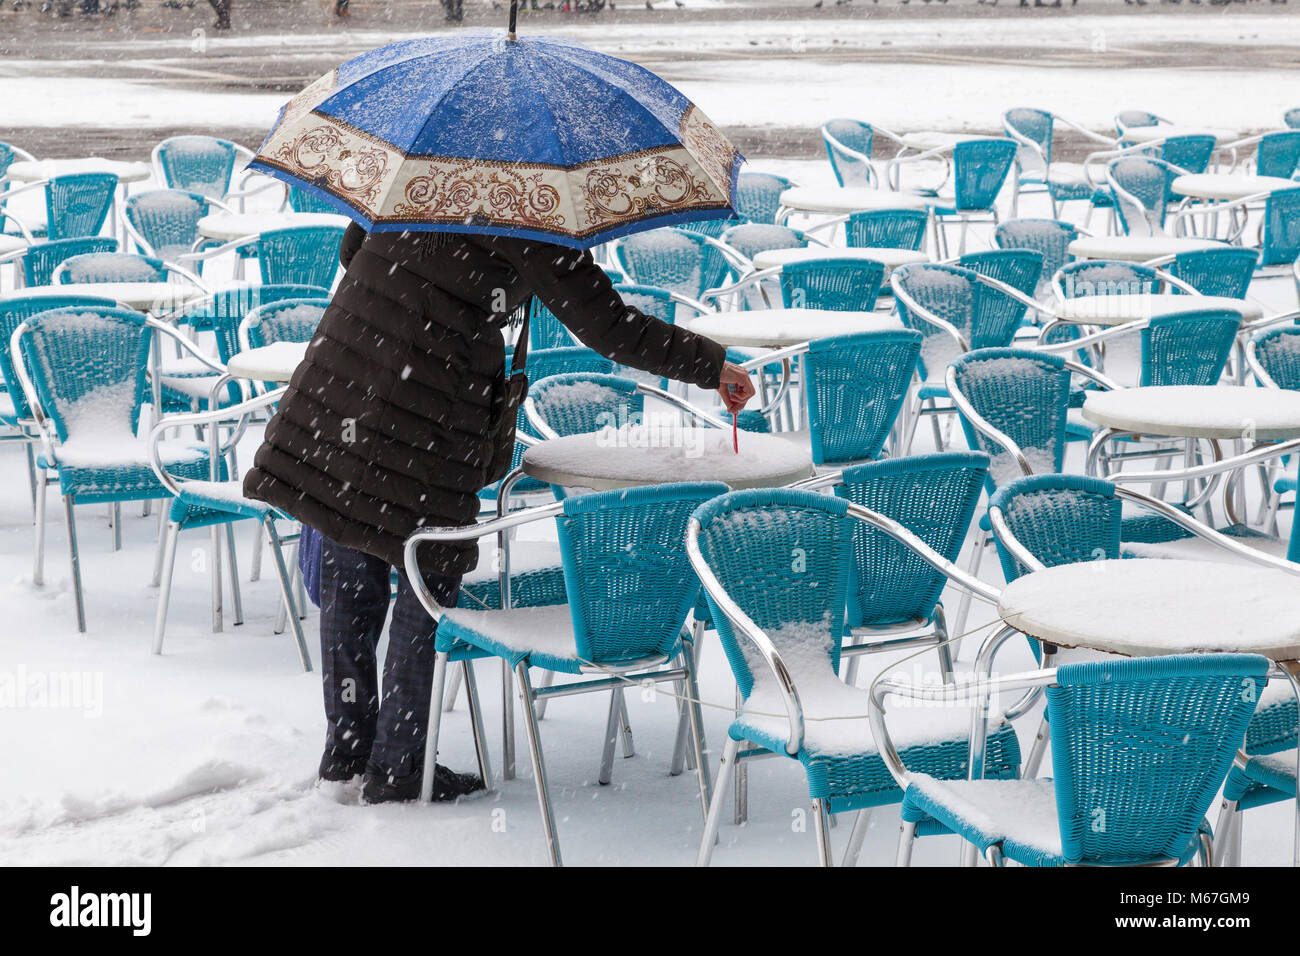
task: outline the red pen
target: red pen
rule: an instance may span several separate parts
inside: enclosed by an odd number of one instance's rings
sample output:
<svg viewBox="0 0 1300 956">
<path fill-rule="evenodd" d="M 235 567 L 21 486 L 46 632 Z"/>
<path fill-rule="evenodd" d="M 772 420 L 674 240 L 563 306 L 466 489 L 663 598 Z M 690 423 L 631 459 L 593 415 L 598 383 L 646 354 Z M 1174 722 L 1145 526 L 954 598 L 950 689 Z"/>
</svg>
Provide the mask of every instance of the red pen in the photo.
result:
<svg viewBox="0 0 1300 956">
<path fill-rule="evenodd" d="M 735 454 L 739 454 L 738 443 L 738 411 L 733 412 L 733 450 Z M 735 391 L 735 385 L 728 385 L 729 394 Z"/>
</svg>

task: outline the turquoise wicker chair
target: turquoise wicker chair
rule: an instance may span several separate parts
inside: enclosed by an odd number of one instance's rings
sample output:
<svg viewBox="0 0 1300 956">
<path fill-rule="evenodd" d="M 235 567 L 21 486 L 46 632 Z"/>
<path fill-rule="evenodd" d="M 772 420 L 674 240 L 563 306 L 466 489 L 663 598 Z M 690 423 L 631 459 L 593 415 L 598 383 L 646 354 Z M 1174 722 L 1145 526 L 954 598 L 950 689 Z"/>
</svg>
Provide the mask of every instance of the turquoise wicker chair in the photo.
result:
<svg viewBox="0 0 1300 956">
<path fill-rule="evenodd" d="M 776 249 L 808 247 L 809 242 L 803 232 L 785 226 L 762 223 L 748 223 L 730 227 L 719 237 L 721 242 L 747 260 L 751 260 L 760 252 Z"/>
<path fill-rule="evenodd" d="M 535 295 L 529 302 L 529 350 L 572 347 L 580 344 L 558 318 Z"/>
<path fill-rule="evenodd" d="M 561 855 L 538 726 L 536 702 L 549 693 L 600 693 L 615 688 L 606 733 L 606 764 L 612 755 L 614 728 L 623 686 L 671 681 L 685 688 L 702 808 L 708 809 L 710 793 L 692 646 L 683 629 L 700 589 L 682 544 L 688 519 L 698 505 L 727 490 L 718 483 L 660 485 L 585 495 L 533 511 L 532 520 L 555 516 L 568 600 L 563 606 L 495 611 L 439 608 L 424 588 L 416 586 L 429 614 L 440 614 L 425 761 L 424 796 L 430 795 L 436 753 L 446 665 L 470 657 L 498 657 L 512 665 L 518 679 L 535 779 L 552 864 L 560 865 Z M 468 537 L 492 533 L 494 521 L 471 529 L 419 530 L 406 541 L 407 577 L 418 582 L 418 543 L 452 535 Z M 597 675 L 604 680 L 567 682 L 539 692 L 531 685 L 530 666 L 567 676 Z M 485 782 L 491 779 L 481 759 Z"/>
<path fill-rule="evenodd" d="M 851 214 L 844 223 L 846 243 L 850 248 L 886 248 L 919 251 L 924 243 L 925 231 L 929 221 L 929 213 L 919 210 L 874 210 Z"/>
<path fill-rule="evenodd" d="M 675 227 L 688 232 L 694 233 L 716 239 L 728 228 L 743 223 L 741 219 L 707 219 L 687 222 Z"/>
<path fill-rule="evenodd" d="M 1141 128 L 1160 125 L 1170 125 L 1171 121 L 1155 113 L 1143 110 L 1130 109 L 1121 111 L 1115 115 L 1114 120 L 1116 131 L 1122 142 L 1128 129 L 1137 127 Z"/>
<path fill-rule="evenodd" d="M 1197 134 L 1170 137 L 1161 142 L 1159 159 L 1184 173 L 1193 174 L 1200 174 L 1206 171 L 1216 149 L 1216 139 L 1212 134 Z M 1172 203 L 1181 200 L 1181 196 L 1170 189 L 1167 193 L 1166 201 Z"/>
<path fill-rule="evenodd" d="M 975 139 L 959 142 L 952 148 L 952 172 L 953 194 L 936 197 L 932 212 L 941 253 L 946 258 L 948 254 L 945 224 L 956 219 L 962 226 L 958 254 L 964 253 L 968 224 L 978 221 L 999 222 L 996 201 L 1017 154 L 1017 144 L 1009 139 Z"/>
<path fill-rule="evenodd" d="M 304 190 L 294 186 L 289 186 L 287 200 L 290 207 L 293 211 L 299 213 L 337 214 L 341 211 L 338 206 L 323 197 L 318 193 Z"/>
<path fill-rule="evenodd" d="M 228 141 L 206 136 L 176 136 L 163 141 L 156 146 L 153 153 L 154 165 L 160 174 L 158 178 L 170 189 L 195 193 L 211 199 L 221 199 L 229 193 L 235 164 L 242 148 Z"/>
<path fill-rule="evenodd" d="M 1193 287 L 1202 295 L 1245 299 L 1259 259 L 1257 250 L 1226 246 L 1220 249 L 1196 250 L 1175 255 L 1165 268 L 1171 275 Z"/>
<path fill-rule="evenodd" d="M 803 766 L 813 807 L 820 862 L 830 865 L 828 815 L 897 803 L 901 797 L 868 727 L 869 693 L 839 680 L 851 571 L 854 567 L 855 522 L 848 500 L 797 489 L 763 489 L 730 493 L 701 506 L 692 517 L 686 541 L 744 703 L 731 726 L 697 861 L 704 866 L 711 860 L 727 791 L 737 763 L 775 754 L 797 759 Z M 948 780 L 966 776 L 969 718 L 964 714 L 938 725 L 928 717 L 896 742 L 906 766 Z M 1016 776 L 1020 750 L 1009 725 L 991 736 L 986 770 L 991 777 Z M 865 830 L 865 815 L 859 814 L 851 846 Z"/>
<path fill-rule="evenodd" d="M 110 252 L 96 252 L 72 256 L 60 263 L 52 275 L 52 284 L 131 282 L 167 282 L 169 269 L 161 259 L 128 253 Z"/>
<path fill-rule="evenodd" d="M 1294 177 L 1300 164 L 1300 130 L 1268 133 L 1260 137 L 1256 146 L 1255 171 L 1256 175 L 1290 179 Z"/>
<path fill-rule="evenodd" d="M 635 234 L 619 240 L 614 247 L 615 260 L 633 283 L 659 287 L 697 300 L 704 291 L 720 286 L 729 276 L 731 269 L 723 253 L 702 235 L 671 227 L 667 227 Z"/>
<path fill-rule="evenodd" d="M 1094 202 L 1100 191 L 1091 183 L 1082 167 L 1074 164 L 1054 162 L 1053 143 L 1056 123 L 1060 122 L 1074 131 L 1097 143 L 1113 144 L 1110 139 L 1085 129 L 1044 110 L 1024 107 L 1010 109 L 1003 114 L 1002 123 L 1004 131 L 1018 146 L 1016 157 L 1011 209 L 1013 217 L 1018 214 L 1019 196 L 1034 193 L 1047 194 L 1054 216 L 1059 215 L 1059 204 L 1069 201 Z"/>
<path fill-rule="evenodd" d="M 637 381 L 615 375 L 591 373 L 568 373 L 546 377 L 531 385 L 526 403 L 528 419 L 533 428 L 547 438 L 599 432 L 607 428 L 619 428 L 644 412 L 644 396 L 637 390 Z"/>
<path fill-rule="evenodd" d="M 1233 348 L 1241 321 L 1240 312 L 1222 309 L 1206 309 L 1152 317 L 1141 331 L 1141 385 L 1215 385 L 1221 380 L 1227 359 Z"/>
<path fill-rule="evenodd" d="M 57 469 L 60 493 L 64 499 L 79 631 L 86 628 L 74 514 L 76 504 L 109 503 L 115 506 L 114 548 L 120 547 L 120 503 L 165 498 L 169 494 L 152 470 L 145 441 L 135 435 L 146 388 L 146 367 L 152 334 L 166 333 L 198 356 L 198 352 L 169 328 L 130 310 L 81 307 L 37 314 L 20 325 L 13 335 L 13 361 L 42 440 L 43 450 L 38 459 L 36 557 L 33 581 L 43 584 L 45 472 Z M 168 470 L 183 477 L 202 479 L 210 476 L 207 447 L 175 440 L 162 451 Z"/>
<path fill-rule="evenodd" d="M 257 242 L 257 252 L 263 284 L 302 284 L 330 288 L 339 267 L 339 249 L 345 229 L 341 227 L 317 227 L 311 226 L 267 231 L 260 235 Z"/>
<path fill-rule="evenodd" d="M 39 242 L 27 246 L 20 255 L 26 287 L 51 285 L 55 271 L 64 262 L 72 257 L 97 253 L 111 253 L 117 250 L 117 240 L 106 237 L 82 237 Z"/>
<path fill-rule="evenodd" d="M 786 177 L 770 173 L 742 172 L 739 177 L 737 188 L 737 211 L 742 219 L 750 223 L 774 224 L 780 204 L 780 194 L 796 185 Z"/>
<path fill-rule="evenodd" d="M 1053 276 L 1053 283 L 1060 298 L 1072 298 L 1093 295 L 1153 293 L 1159 291 L 1161 284 L 1159 273 L 1154 267 L 1125 261 L 1094 260 L 1068 263 Z"/>
<path fill-rule="evenodd" d="M 880 179 L 870 160 L 874 130 L 870 124 L 853 119 L 833 119 L 821 126 L 821 134 L 828 158 L 839 185 L 846 186 L 880 185 Z"/>
<path fill-rule="evenodd" d="M 1284 122 L 1286 126 L 1292 129 L 1300 129 L 1300 108 L 1294 108 L 1286 111 L 1284 115 Z"/>
<path fill-rule="evenodd" d="M 979 849 L 997 867 L 1007 859 L 1029 866 L 1185 864 L 1198 855 L 1208 862 L 1209 828 L 1204 816 L 1225 778 L 1265 680 L 1269 662 L 1260 656 L 1217 654 L 1067 664 L 1042 675 L 1052 735 L 1053 779 L 941 781 L 924 774 L 905 772 L 899 859 L 906 863 L 917 824 L 939 821 Z M 1044 822 L 1056 816 L 1055 833 Z"/>
<path fill-rule="evenodd" d="M 280 342 L 306 343 L 311 340 L 330 301 L 328 297 L 305 297 L 282 299 L 260 305 L 249 311 L 240 323 L 238 333 L 243 348 L 258 348 Z"/>
<path fill-rule="evenodd" d="M 47 237 L 51 240 L 97 236 L 103 227 L 112 206 L 118 183 L 116 175 L 101 173 L 83 173 L 50 178 L 45 187 L 47 212 Z"/>
<path fill-rule="evenodd" d="M 123 205 L 125 222 L 139 253 L 173 262 L 194 250 L 203 240 L 198 229 L 199 220 L 210 214 L 213 208 L 208 198 L 200 194 L 176 190 L 155 190 L 130 196 Z"/>
<path fill-rule="evenodd" d="M 783 301 L 787 308 L 795 308 L 869 312 L 874 310 L 884 278 L 885 266 L 878 261 L 867 259 L 835 258 L 832 251 L 826 258 L 806 260 L 785 265 L 780 274 Z"/>
<path fill-rule="evenodd" d="M 1000 224 L 995 228 L 994 239 L 999 249 L 1026 249 L 1038 252 L 1043 258 L 1040 288 L 1069 261 L 1068 246 L 1081 235 L 1079 228 L 1070 223 L 1052 219 L 1015 219 Z"/>
<path fill-rule="evenodd" d="M 1297 796 L 1296 772 L 1297 758 L 1294 750 L 1261 754 L 1251 756 L 1248 748 L 1246 755 L 1238 752 L 1223 788 L 1220 814 L 1217 823 L 1219 836 L 1215 845 L 1215 865 L 1240 865 L 1241 825 L 1240 812 L 1256 807 L 1287 800 L 1295 800 Z M 1293 748 L 1296 742 L 1293 719 L 1290 743 Z"/>
<path fill-rule="evenodd" d="M 1269 194 L 1264 207 L 1262 239 L 1260 249 L 1260 267 L 1279 266 L 1290 266 L 1300 255 L 1300 188 L 1273 191 Z"/>
<path fill-rule="evenodd" d="M 921 346 L 921 334 L 910 330 L 865 332 L 811 341 L 803 360 L 803 381 L 813 461 L 818 466 L 873 460 L 879 456 L 905 402 Z"/>
<path fill-rule="evenodd" d="M 980 252 L 968 253 L 957 260 L 957 265 L 1012 287 L 1027 297 L 1033 298 L 1044 272 L 1044 256 L 1037 251 L 1026 249 L 995 249 Z"/>
<path fill-rule="evenodd" d="M 1113 160 L 1108 164 L 1106 177 L 1114 198 L 1116 214 L 1124 233 L 1140 236 L 1163 235 L 1171 194 L 1171 183 L 1184 171 L 1157 158 L 1139 155 L 1130 155 Z"/>
</svg>

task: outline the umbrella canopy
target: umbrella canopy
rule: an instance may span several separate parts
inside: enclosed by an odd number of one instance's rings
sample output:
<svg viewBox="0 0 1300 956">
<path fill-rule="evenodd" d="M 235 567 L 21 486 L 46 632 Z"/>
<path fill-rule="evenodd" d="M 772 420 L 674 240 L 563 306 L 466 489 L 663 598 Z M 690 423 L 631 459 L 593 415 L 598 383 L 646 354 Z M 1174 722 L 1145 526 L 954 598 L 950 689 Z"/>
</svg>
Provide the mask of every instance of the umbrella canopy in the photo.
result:
<svg viewBox="0 0 1300 956">
<path fill-rule="evenodd" d="M 451 231 L 530 237 L 583 249 L 631 232 L 689 221 L 733 216 L 740 154 L 715 125 L 678 90 L 642 67 L 562 39 L 465 32 L 393 43 L 354 58 L 311 84 L 287 103 L 250 166 L 325 198 L 369 230 Z"/>
</svg>

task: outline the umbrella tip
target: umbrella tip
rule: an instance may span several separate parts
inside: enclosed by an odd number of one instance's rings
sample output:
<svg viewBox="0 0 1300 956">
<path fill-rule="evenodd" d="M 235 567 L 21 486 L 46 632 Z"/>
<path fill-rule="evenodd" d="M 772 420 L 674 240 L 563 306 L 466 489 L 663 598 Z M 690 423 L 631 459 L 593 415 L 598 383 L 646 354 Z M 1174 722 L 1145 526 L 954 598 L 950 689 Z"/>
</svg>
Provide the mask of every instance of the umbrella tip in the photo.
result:
<svg viewBox="0 0 1300 956">
<path fill-rule="evenodd" d="M 517 30 L 518 0 L 511 0 L 509 15 L 508 35 L 507 39 L 511 42 L 517 42 L 516 28 Z"/>
</svg>

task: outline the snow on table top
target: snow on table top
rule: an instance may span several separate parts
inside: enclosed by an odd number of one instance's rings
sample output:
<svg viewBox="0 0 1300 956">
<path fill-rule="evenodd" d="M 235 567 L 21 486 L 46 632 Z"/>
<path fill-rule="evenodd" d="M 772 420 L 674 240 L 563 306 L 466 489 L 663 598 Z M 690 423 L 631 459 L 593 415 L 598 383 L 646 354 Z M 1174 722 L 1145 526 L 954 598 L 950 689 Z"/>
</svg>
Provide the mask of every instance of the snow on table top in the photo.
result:
<svg viewBox="0 0 1300 956">
<path fill-rule="evenodd" d="M 1275 190 L 1300 187 L 1300 182 L 1280 177 L 1229 174 L 1225 173 L 1211 174 L 1189 174 L 1176 177 L 1171 184 L 1172 191 L 1181 195 L 1197 198 L 1229 201 Z"/>
<path fill-rule="evenodd" d="M 689 321 L 689 330 L 727 346 L 769 348 L 778 348 L 818 339 L 869 331 L 899 330 L 904 327 L 896 317 L 875 313 L 809 309 L 772 309 L 724 312 L 695 318 Z"/>
<path fill-rule="evenodd" d="M 347 226 L 351 220 L 343 215 L 324 213 L 271 212 L 267 213 L 214 213 L 199 219 L 197 225 L 199 233 L 205 237 L 222 241 L 228 241 L 268 231 L 294 227 L 313 226 Z"/>
<path fill-rule="evenodd" d="M 927 151 L 955 146 L 958 143 L 975 139 L 985 138 L 977 134 L 967 133 L 959 133 L 928 130 L 902 134 L 901 139 L 903 145 L 915 150 Z"/>
<path fill-rule="evenodd" d="M 850 213 L 858 211 L 885 209 L 926 209 L 927 199 L 916 194 L 877 189 L 868 187 L 804 186 L 785 190 L 780 196 L 781 205 L 794 210 L 807 212 Z"/>
<path fill-rule="evenodd" d="M 999 614 L 1007 624 L 1026 634 L 1051 643 L 1088 648 L 1136 657 L 1179 653 L 1212 652 L 1259 653 L 1275 661 L 1300 659 L 1300 577 L 1273 569 L 1207 561 L 1122 559 L 1063 565 L 1031 573 L 1007 585 L 999 600 Z"/>
<path fill-rule="evenodd" d="M 1164 124 L 1126 128 L 1122 139 L 1132 142 L 1146 142 L 1174 137 L 1213 135 L 1218 146 L 1240 137 L 1240 132 L 1228 129 Z"/>
<path fill-rule="evenodd" d="M 1068 253 L 1080 259 L 1118 259 L 1132 261 L 1142 261 L 1183 252 L 1225 247 L 1225 243 L 1215 240 L 1186 237 L 1121 235 L 1083 237 L 1073 240 L 1068 247 Z"/>
<path fill-rule="evenodd" d="M 761 270 L 814 259 L 829 258 L 863 259 L 882 262 L 889 269 L 908 264 L 930 261 L 930 256 L 922 251 L 898 248 L 828 247 L 811 246 L 767 250 L 757 253 L 752 260 L 755 268 Z"/>
<path fill-rule="evenodd" d="M 773 436 L 742 432 L 739 437 L 739 455 L 733 451 L 731 430 L 678 426 L 674 420 L 666 419 L 661 424 L 634 425 L 545 441 L 526 450 L 522 464 L 527 475 L 552 484 L 601 490 L 651 484 L 696 481 L 721 481 L 733 488 L 780 486 L 812 474 L 809 449 Z"/>
<path fill-rule="evenodd" d="M 1112 294 L 1079 296 L 1056 303 L 1056 314 L 1060 320 L 1102 326 L 1113 326 L 1173 313 L 1211 309 L 1230 309 L 1240 313 L 1245 321 L 1260 318 L 1264 315 L 1263 305 L 1254 301 L 1222 296 L 1198 296 L 1169 293 L 1116 293 Z"/>
<path fill-rule="evenodd" d="M 227 365 L 227 369 L 232 375 L 253 380 L 276 382 L 288 382 L 305 355 L 308 343 L 279 342 L 262 347 L 239 352 L 233 355 Z"/>
<path fill-rule="evenodd" d="M 8 167 L 7 174 L 10 179 L 21 182 L 32 182 L 58 176 L 88 173 L 110 173 L 118 177 L 119 181 L 129 182 L 142 181 L 152 174 L 147 163 L 112 160 L 99 157 L 28 161 L 18 161 Z"/>
<path fill-rule="evenodd" d="M 1083 417 L 1094 424 L 1146 435 L 1229 439 L 1282 440 L 1300 436 L 1300 393 L 1283 390 L 1225 385 L 1210 386 L 1148 386 L 1089 393 L 1083 407 Z"/>
<path fill-rule="evenodd" d="M 154 282 L 128 282 L 72 283 L 57 285 L 27 287 L 0 293 L 0 301 L 32 297 L 88 296 L 111 300 L 123 306 L 143 311 L 159 312 L 174 309 L 202 294 L 198 288 L 187 283 L 162 281 Z"/>
</svg>

